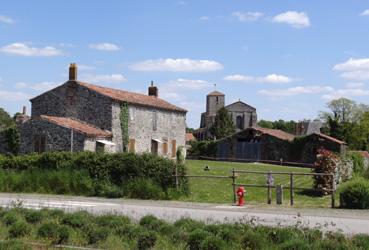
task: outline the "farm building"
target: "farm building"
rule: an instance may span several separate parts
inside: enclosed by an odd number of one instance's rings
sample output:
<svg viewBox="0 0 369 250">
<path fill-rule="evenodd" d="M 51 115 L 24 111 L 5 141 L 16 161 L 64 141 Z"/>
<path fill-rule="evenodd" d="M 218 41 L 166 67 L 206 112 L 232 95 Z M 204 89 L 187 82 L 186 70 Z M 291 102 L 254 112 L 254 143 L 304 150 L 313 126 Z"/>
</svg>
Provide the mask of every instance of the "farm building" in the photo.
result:
<svg viewBox="0 0 369 250">
<path fill-rule="evenodd" d="M 186 110 L 169 103 L 158 97 L 158 88 L 152 85 L 148 88 L 148 95 L 141 94 L 99 86 L 77 80 L 77 67 L 74 63 L 70 65 L 69 72 L 69 80 L 63 84 L 32 99 L 32 116 L 19 125 L 21 136 L 21 153 L 52 151 L 95 151 L 118 152 L 125 150 L 139 153 L 148 152 L 175 159 L 178 146 L 185 146 Z"/>
<path fill-rule="evenodd" d="M 237 159 L 251 161 L 261 161 L 265 160 L 270 161 L 280 161 L 281 159 L 284 161 L 306 163 L 314 163 L 316 158 L 317 150 L 322 147 L 326 149 L 340 154 L 345 152 L 346 148 L 346 143 L 326 135 L 319 133 L 314 133 L 307 136 L 303 136 L 299 137 L 280 130 L 256 127 L 252 127 L 241 131 L 221 140 L 217 144 L 217 158 L 230 159 Z"/>
</svg>

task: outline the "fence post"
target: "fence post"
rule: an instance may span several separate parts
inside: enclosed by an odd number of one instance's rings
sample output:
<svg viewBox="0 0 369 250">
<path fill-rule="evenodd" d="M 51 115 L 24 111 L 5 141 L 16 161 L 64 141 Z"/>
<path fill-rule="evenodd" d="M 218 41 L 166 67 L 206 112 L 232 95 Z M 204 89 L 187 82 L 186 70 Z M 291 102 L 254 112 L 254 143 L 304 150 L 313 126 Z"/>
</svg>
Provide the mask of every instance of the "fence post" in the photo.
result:
<svg viewBox="0 0 369 250">
<path fill-rule="evenodd" d="M 294 199 L 293 184 L 294 186 L 293 181 L 293 174 L 294 173 L 290 172 L 290 205 L 293 206 L 294 204 Z"/>
<path fill-rule="evenodd" d="M 267 177 L 268 181 L 267 194 L 267 204 L 271 204 L 272 200 L 271 193 L 271 182 L 270 184 L 271 178 L 271 172 L 269 169 L 268 174 L 268 179 Z"/>
<path fill-rule="evenodd" d="M 331 207 L 334 208 L 335 208 L 335 199 L 336 187 L 335 176 L 336 175 L 332 174 L 332 192 L 331 203 Z"/>
<path fill-rule="evenodd" d="M 233 197 L 233 203 L 236 204 L 236 192 L 235 187 L 236 189 L 235 182 L 236 184 L 235 180 L 236 182 L 236 177 L 234 167 L 232 170 L 232 181 Z"/>
</svg>

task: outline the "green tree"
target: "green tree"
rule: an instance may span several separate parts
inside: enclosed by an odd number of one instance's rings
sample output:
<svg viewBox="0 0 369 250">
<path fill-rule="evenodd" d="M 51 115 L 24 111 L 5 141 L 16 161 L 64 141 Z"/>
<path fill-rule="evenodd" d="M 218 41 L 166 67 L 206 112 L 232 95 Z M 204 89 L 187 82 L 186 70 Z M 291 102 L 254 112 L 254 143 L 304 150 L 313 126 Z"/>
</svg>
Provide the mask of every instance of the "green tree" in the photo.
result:
<svg viewBox="0 0 369 250">
<path fill-rule="evenodd" d="M 14 123 L 14 122 L 10 115 L 2 108 L 0 108 L 0 131 L 5 129 L 15 124 Z"/>
<path fill-rule="evenodd" d="M 258 123 L 258 125 L 259 127 L 273 129 L 273 122 L 265 120 L 260 120 Z"/>
<path fill-rule="evenodd" d="M 217 139 L 221 139 L 230 135 L 234 133 L 235 131 L 235 126 L 231 117 L 228 112 L 226 108 L 222 107 L 218 111 L 216 115 L 215 120 L 211 128 L 210 127 L 210 131 L 215 138 Z"/>
</svg>

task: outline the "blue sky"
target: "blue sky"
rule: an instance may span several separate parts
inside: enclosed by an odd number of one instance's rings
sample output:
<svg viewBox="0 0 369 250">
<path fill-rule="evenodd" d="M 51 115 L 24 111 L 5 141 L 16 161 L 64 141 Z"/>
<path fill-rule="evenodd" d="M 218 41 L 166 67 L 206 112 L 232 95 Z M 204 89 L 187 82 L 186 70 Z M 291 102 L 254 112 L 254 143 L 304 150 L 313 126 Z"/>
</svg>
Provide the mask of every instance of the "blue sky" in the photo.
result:
<svg viewBox="0 0 369 250">
<path fill-rule="evenodd" d="M 31 106 L 28 99 L 66 81 L 68 64 L 75 61 L 79 66 L 79 79 L 110 87 L 145 93 L 152 79 L 159 88 L 159 96 L 190 111 L 187 116 L 188 126 L 198 128 L 200 113 L 204 111 L 206 94 L 215 89 L 226 93 L 226 103 L 231 103 L 240 99 L 258 109 L 258 118 L 271 120 L 280 119 L 314 119 L 329 100 L 343 96 L 369 105 L 369 1 L 354 0 L 350 1 L 317 0 L 293 1 L 214 0 L 180 1 L 84 1 L 80 0 L 48 1 L 13 1 L 0 2 L 0 106 L 12 113 L 19 111 L 23 105 Z"/>
</svg>

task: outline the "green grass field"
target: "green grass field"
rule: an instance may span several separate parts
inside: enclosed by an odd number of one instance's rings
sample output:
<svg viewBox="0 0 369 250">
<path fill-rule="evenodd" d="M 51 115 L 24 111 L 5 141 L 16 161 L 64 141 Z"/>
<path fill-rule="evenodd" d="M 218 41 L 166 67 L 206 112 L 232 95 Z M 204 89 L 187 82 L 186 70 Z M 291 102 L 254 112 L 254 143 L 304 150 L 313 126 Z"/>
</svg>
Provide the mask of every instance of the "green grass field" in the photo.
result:
<svg viewBox="0 0 369 250">
<path fill-rule="evenodd" d="M 265 164 L 247 163 L 238 163 L 196 160 L 187 160 L 186 163 L 188 171 L 187 175 L 211 175 L 230 176 L 232 173 L 232 169 L 239 170 L 265 171 L 280 172 L 296 172 L 309 173 L 312 171 L 306 168 L 290 167 Z M 189 178 L 189 183 L 190 195 L 179 198 L 184 201 L 219 203 L 233 203 L 232 179 Z M 294 201 L 295 207 L 330 207 L 331 196 L 320 197 L 305 195 L 300 191 L 294 191 Z M 266 204 L 267 200 L 267 188 L 262 188 L 250 187 L 246 189 L 246 203 L 251 204 Z M 258 174 L 242 174 L 238 176 L 236 183 L 240 183 L 266 185 L 266 176 Z M 294 176 L 294 186 L 297 187 L 311 188 L 313 185 L 313 178 L 310 176 Z M 274 181 L 276 185 L 289 186 L 289 175 L 274 175 Z M 288 188 L 284 188 L 284 205 L 289 207 L 290 201 L 290 192 Z M 272 204 L 275 204 L 275 189 L 272 189 Z M 210 171 L 204 171 L 205 164 L 210 167 Z"/>
</svg>

